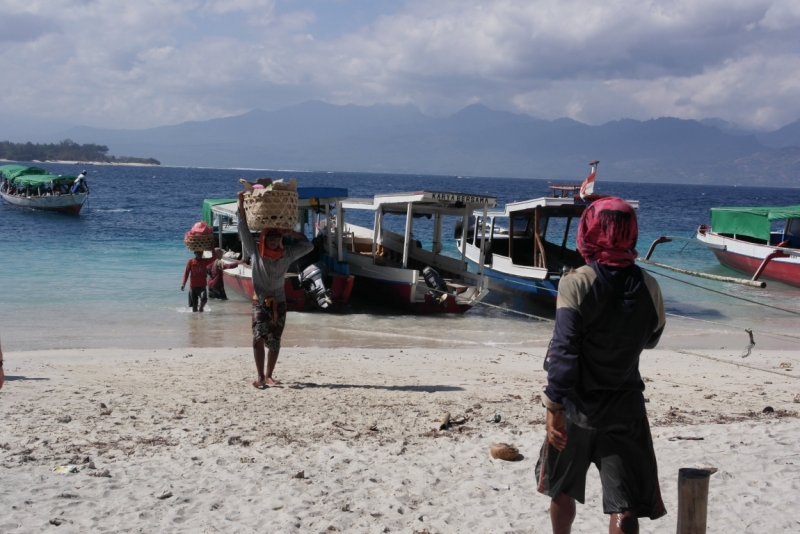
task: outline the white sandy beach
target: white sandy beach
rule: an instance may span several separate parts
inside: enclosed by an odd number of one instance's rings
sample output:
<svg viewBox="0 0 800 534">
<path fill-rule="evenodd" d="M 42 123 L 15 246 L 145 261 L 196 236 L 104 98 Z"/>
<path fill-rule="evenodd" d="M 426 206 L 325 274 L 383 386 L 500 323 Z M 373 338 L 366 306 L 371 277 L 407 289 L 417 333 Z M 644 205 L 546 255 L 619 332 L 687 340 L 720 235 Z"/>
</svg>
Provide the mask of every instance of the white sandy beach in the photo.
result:
<svg viewBox="0 0 800 534">
<path fill-rule="evenodd" d="M 7 383 L 0 393 L 2 486 L 0 490 L 0 532 L 257 532 L 549 532 L 548 499 L 537 493 L 533 470 L 544 435 L 543 410 L 537 397 L 544 385 L 540 346 L 521 351 L 490 349 L 334 349 L 286 347 L 277 368 L 285 386 L 261 391 L 251 387 L 252 357 L 249 349 L 67 350 L 6 353 Z M 756 351 L 746 362 L 774 372 L 757 371 L 664 350 L 646 351 L 642 366 L 665 503 L 670 513 L 659 521 L 642 520 L 642 532 L 674 533 L 677 469 L 701 464 L 719 467 L 710 484 L 709 532 L 797 532 L 800 528 L 800 429 L 795 398 L 800 392 L 800 358 L 795 351 Z M 579 507 L 574 533 L 599 533 L 608 527 L 601 510 L 599 479 L 591 469 L 585 506 Z M 513 463 L 490 458 L 489 445 L 500 441 L 517 444 L 524 458 Z M 434 431 L 443 412 L 469 419 L 447 431 Z M 76 474 L 57 474 L 52 468 L 72 463 L 80 466 Z M 728 361 L 742 361 L 730 351 L 702 351 Z M 671 440 L 676 437 L 699 437 L 703 440 Z M 89 476 L 107 469 L 109 477 Z M 500 413 L 501 423 L 487 422 Z M 776 412 L 761 414 L 767 405 Z"/>
</svg>

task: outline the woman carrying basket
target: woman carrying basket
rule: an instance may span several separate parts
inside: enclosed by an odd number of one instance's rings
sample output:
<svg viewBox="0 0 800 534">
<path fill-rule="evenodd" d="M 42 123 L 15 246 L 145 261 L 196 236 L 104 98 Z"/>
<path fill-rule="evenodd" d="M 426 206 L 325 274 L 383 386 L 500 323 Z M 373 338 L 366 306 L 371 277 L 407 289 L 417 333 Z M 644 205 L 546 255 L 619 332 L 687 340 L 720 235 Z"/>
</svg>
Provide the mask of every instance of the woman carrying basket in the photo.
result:
<svg viewBox="0 0 800 534">
<path fill-rule="evenodd" d="M 281 384 L 272 376 L 279 355 L 281 339 L 286 317 L 286 298 L 284 288 L 285 276 L 292 262 L 312 251 L 313 246 L 304 235 L 293 230 L 286 231 L 275 228 L 263 228 L 257 244 L 248 226 L 244 206 L 244 192 L 238 192 L 238 230 L 244 252 L 252 258 L 252 277 L 254 288 L 252 322 L 254 356 L 259 378 L 252 385 L 258 389 Z M 284 232 L 290 235 L 297 241 L 295 245 L 283 245 Z M 264 367 L 265 359 L 265 345 L 268 352 L 266 371 Z"/>
</svg>

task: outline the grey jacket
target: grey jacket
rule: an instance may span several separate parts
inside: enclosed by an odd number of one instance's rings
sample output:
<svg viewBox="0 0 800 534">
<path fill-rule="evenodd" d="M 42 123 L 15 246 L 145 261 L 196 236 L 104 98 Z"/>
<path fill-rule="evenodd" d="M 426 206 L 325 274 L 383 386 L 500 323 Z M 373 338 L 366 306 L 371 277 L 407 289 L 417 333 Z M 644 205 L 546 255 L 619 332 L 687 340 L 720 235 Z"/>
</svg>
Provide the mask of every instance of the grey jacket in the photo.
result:
<svg viewBox="0 0 800 534">
<path fill-rule="evenodd" d="M 247 224 L 245 217 L 238 217 L 238 230 L 244 252 L 252 258 L 252 276 L 255 292 L 261 302 L 268 297 L 274 298 L 278 303 L 286 303 L 286 297 L 284 287 L 285 276 L 291 264 L 301 257 L 312 251 L 313 245 L 308 241 L 301 241 L 294 245 L 286 246 L 282 257 L 277 260 L 272 260 L 261 257 L 256 240 L 251 233 Z"/>
</svg>

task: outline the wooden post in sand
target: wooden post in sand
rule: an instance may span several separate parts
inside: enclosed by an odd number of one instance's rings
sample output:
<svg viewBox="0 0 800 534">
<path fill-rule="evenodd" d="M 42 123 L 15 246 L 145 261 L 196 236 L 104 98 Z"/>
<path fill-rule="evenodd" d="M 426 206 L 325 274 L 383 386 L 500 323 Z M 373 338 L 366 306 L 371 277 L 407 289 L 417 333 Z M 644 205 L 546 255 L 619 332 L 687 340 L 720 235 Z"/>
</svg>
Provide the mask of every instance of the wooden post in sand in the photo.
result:
<svg viewBox="0 0 800 534">
<path fill-rule="evenodd" d="M 677 534 L 706 534 L 706 529 L 709 479 L 714 470 L 706 469 L 681 468 L 679 472 L 678 487 L 678 511 Z"/>
</svg>

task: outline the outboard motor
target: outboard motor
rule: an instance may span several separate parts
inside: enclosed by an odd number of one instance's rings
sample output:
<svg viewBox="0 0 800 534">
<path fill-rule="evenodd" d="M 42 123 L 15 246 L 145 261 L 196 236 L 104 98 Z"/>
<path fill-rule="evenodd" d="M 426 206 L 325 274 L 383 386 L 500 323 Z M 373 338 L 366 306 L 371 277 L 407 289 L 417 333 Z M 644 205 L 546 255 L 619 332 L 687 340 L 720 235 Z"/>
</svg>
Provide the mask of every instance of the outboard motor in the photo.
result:
<svg viewBox="0 0 800 534">
<path fill-rule="evenodd" d="M 320 308 L 325 309 L 329 307 L 332 303 L 330 297 L 330 291 L 325 287 L 324 280 L 327 273 L 324 267 L 321 263 L 316 263 L 307 267 L 298 277 L 298 281 L 305 291 L 307 296 L 314 300 Z"/>
<path fill-rule="evenodd" d="M 433 298 L 438 301 L 440 305 L 444 305 L 448 295 L 445 281 L 437 271 L 428 266 L 423 269 L 422 274 L 426 284 L 430 288 L 436 291 L 431 291 L 430 293 Z"/>
</svg>

